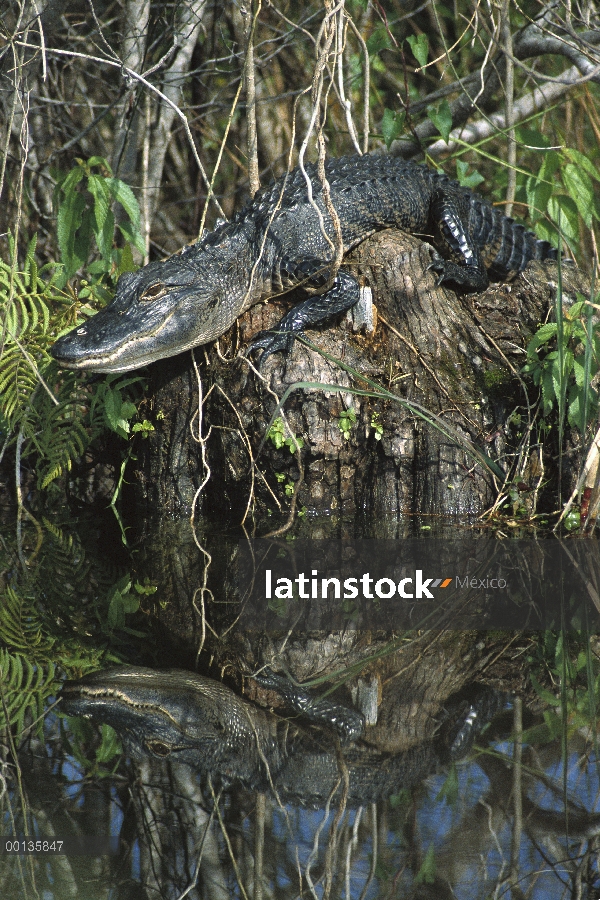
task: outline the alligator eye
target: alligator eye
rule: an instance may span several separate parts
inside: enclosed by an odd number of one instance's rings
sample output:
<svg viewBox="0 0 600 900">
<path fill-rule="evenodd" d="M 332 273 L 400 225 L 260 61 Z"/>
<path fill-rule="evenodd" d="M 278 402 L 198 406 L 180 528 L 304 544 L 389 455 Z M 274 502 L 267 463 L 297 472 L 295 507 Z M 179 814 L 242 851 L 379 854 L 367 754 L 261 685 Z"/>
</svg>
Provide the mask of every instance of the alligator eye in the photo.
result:
<svg viewBox="0 0 600 900">
<path fill-rule="evenodd" d="M 159 282 L 152 285 L 145 290 L 140 296 L 139 300 L 142 302 L 148 302 L 158 298 L 164 294 L 166 289 L 164 284 Z"/>
<path fill-rule="evenodd" d="M 171 748 L 163 742 L 159 741 L 148 741 L 146 745 L 149 750 L 156 756 L 163 758 L 165 758 L 169 756 L 171 752 Z"/>
</svg>

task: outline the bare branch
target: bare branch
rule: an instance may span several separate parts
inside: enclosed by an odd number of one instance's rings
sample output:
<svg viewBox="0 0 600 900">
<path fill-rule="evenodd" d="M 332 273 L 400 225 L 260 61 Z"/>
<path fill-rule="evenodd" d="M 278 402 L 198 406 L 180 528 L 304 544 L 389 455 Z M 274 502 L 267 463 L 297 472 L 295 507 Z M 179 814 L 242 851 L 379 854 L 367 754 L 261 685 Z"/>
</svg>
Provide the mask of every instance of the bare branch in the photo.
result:
<svg viewBox="0 0 600 900">
<path fill-rule="evenodd" d="M 510 217 L 516 191 L 516 142 L 514 124 L 515 120 L 514 116 L 515 88 L 514 78 L 513 45 L 509 14 L 510 0 L 503 0 L 500 15 L 500 30 L 502 46 L 506 61 L 506 71 L 504 87 L 506 102 L 506 122 L 508 146 L 507 151 L 507 182 L 505 214 Z"/>
<path fill-rule="evenodd" d="M 246 51 L 244 71 L 244 77 L 246 86 L 247 108 L 248 169 L 250 194 L 253 198 L 260 186 L 258 163 L 255 74 L 255 67 L 253 43 L 256 23 L 261 7 L 261 0 L 258 0 L 255 12 L 253 9 L 253 0 L 250 0 L 250 8 L 242 7 L 241 12 L 244 23 L 246 42 Z"/>
<path fill-rule="evenodd" d="M 560 82 L 553 81 L 543 84 L 514 103 L 513 110 L 513 126 L 525 120 L 538 111 L 549 108 L 552 104 L 570 90 L 584 83 L 587 79 L 581 75 L 576 66 L 564 72 Z M 453 151 L 466 144 L 472 145 L 485 140 L 495 134 L 504 132 L 507 127 L 506 112 L 497 112 L 487 118 L 453 130 L 448 144 L 441 140 L 428 147 L 428 155 L 435 158 Z"/>
</svg>

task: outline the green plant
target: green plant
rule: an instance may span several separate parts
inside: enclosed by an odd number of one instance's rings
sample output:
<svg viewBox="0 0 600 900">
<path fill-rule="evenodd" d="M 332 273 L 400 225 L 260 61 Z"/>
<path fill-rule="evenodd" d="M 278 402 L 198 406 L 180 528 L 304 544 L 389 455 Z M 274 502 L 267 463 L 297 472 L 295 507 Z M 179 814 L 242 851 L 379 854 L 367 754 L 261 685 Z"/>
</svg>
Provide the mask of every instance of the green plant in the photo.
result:
<svg viewBox="0 0 600 900">
<path fill-rule="evenodd" d="M 139 633 L 125 626 L 126 615 L 137 612 L 140 605 L 139 592 L 133 584 L 129 575 L 124 575 L 112 588 L 108 597 L 108 611 L 106 625 L 109 630 L 117 629 L 121 632 L 140 635 Z"/>
<path fill-rule="evenodd" d="M 154 593 L 157 587 L 150 584 L 141 584 L 116 566 L 111 556 L 86 552 L 90 529 L 94 534 L 97 527 L 96 517 L 79 521 L 68 528 L 42 517 L 36 528 L 30 519 L 24 523 L 20 540 L 29 548 L 36 539 L 37 550 L 29 556 L 27 568 L 20 570 L 13 564 L 18 552 L 15 544 L 18 539 L 13 528 L 4 530 L 0 542 L 0 566 L 5 578 L 0 601 L 0 733 L 10 724 L 17 744 L 21 739 L 25 725 L 37 722 L 49 698 L 54 695 L 64 675 L 75 678 L 112 662 L 119 662 L 125 646 L 130 647 L 132 640 L 146 636 L 131 626 L 131 617 L 137 610 L 142 597 Z M 61 516 L 68 517 L 67 510 L 61 510 Z"/>
<path fill-rule="evenodd" d="M 72 319 L 72 299 L 57 287 L 59 276 L 56 267 L 48 266 L 38 269 L 35 259 L 36 237 L 29 243 L 23 268 L 19 270 L 14 240 L 9 236 L 9 262 L 0 261 L 0 308 L 3 324 L 3 345 L 0 357 L 0 426 L 6 442 L 20 438 L 23 456 L 33 452 L 38 458 L 38 486 L 44 488 L 70 466 L 74 457 L 82 455 L 90 440 L 89 422 L 84 422 L 81 410 L 85 403 L 85 392 L 80 381 L 72 372 L 60 372 L 46 351 L 53 340 L 52 334 Z"/>
<path fill-rule="evenodd" d="M 538 633 L 528 661 L 533 669 L 530 675 L 532 685 L 537 695 L 547 707 L 543 715 L 543 724 L 533 726 L 524 733 L 523 740 L 531 744 L 544 744 L 558 737 L 565 739 L 586 732 L 594 736 L 597 731 L 597 699 L 600 689 L 600 671 L 596 654 L 590 643 L 590 638 L 583 629 L 577 632 L 548 631 Z M 544 687 L 549 681 L 553 689 Z"/>
<path fill-rule="evenodd" d="M 0 355 L 0 429 L 6 446 L 17 443 L 21 459 L 29 459 L 36 471 L 38 488 L 45 489 L 71 468 L 74 460 L 83 456 L 94 440 L 107 428 L 126 439 L 130 436 L 136 408 L 130 397 L 122 395 L 140 378 L 122 380 L 116 385 L 114 375 L 92 386 L 74 372 L 59 369 L 47 351 L 57 336 L 67 331 L 94 313 L 98 303 L 110 298 L 109 281 L 114 280 L 124 271 L 134 268 L 131 246 L 143 249 L 139 227 L 139 208 L 130 188 L 112 175 L 107 162 L 98 156 L 86 161 L 78 160 L 75 168 L 59 180 L 55 194 L 58 207 L 58 238 L 62 263 L 38 267 L 35 257 L 36 237 L 31 240 L 26 250 L 24 263 L 20 267 L 14 239 L 8 235 L 9 256 L 7 261 L 0 260 L 0 314 L 2 318 L 2 351 Z M 93 249 L 94 239 L 101 257 L 87 266 L 93 281 L 84 282 L 77 296 L 66 284 L 68 277 L 86 263 Z M 115 221 L 111 206 L 118 202 L 124 208 L 127 219 L 117 225 L 126 242 L 122 248 L 114 248 Z M 146 421 L 132 430 L 146 435 L 154 427 Z"/>
<path fill-rule="evenodd" d="M 109 164 L 103 157 L 94 156 L 86 160 L 76 159 L 76 166 L 57 180 L 55 199 L 57 206 L 57 234 L 65 282 L 87 263 L 93 248 L 92 241 L 94 237 L 100 257 L 87 266 L 87 271 L 98 279 L 109 274 L 114 281 L 124 272 L 136 270 L 130 247 L 134 246 L 143 256 L 145 249 L 140 230 L 140 216 L 138 204 L 129 186 L 113 175 Z M 115 217 L 112 209 L 115 203 L 120 204 L 127 218 L 117 220 L 117 227 L 125 241 L 123 248 L 114 248 Z M 89 296 L 92 288 L 86 282 L 80 295 Z"/>
<path fill-rule="evenodd" d="M 131 430 L 133 434 L 137 433 L 141 433 L 143 439 L 147 439 L 150 433 L 155 430 L 154 426 L 146 418 L 142 422 L 138 422 L 134 424 Z"/>
<path fill-rule="evenodd" d="M 578 301 L 565 311 L 561 322 L 552 322 L 541 326 L 527 346 L 527 362 L 523 369 L 541 389 L 543 415 L 547 417 L 555 405 L 560 409 L 566 404 L 566 413 L 569 424 L 584 432 L 587 424 L 595 417 L 598 406 L 598 391 L 592 384 L 600 364 L 600 336 L 593 326 L 592 317 L 593 307 L 579 294 Z"/>
<path fill-rule="evenodd" d="M 303 449 L 304 443 L 302 438 L 293 434 L 289 437 L 285 438 L 285 423 L 281 417 L 277 417 L 272 423 L 267 433 L 267 439 L 272 442 L 276 449 L 281 449 L 284 445 L 288 448 L 291 454 L 295 453 L 297 449 Z"/>
<path fill-rule="evenodd" d="M 346 410 L 342 410 L 339 415 L 339 419 L 338 426 L 343 435 L 345 440 L 349 440 L 352 427 L 356 422 L 356 414 L 352 408 Z"/>
<path fill-rule="evenodd" d="M 593 220 L 600 221 L 600 203 L 597 198 L 598 186 L 594 187 L 594 181 L 600 181 L 600 172 L 588 156 L 573 148 L 566 147 L 560 150 L 549 149 L 549 139 L 538 131 L 522 128 L 519 133 L 523 141 L 535 146 L 546 148 L 537 175 L 528 176 L 525 181 L 526 196 L 531 219 L 539 236 L 557 245 L 559 230 L 566 242 L 575 247 L 580 241 L 579 216 L 587 227 L 591 228 Z"/>
<path fill-rule="evenodd" d="M 293 495 L 295 487 L 294 483 L 288 480 L 288 476 L 284 473 L 275 473 L 275 477 L 277 482 L 284 485 L 284 491 L 287 498 L 291 497 Z"/>
<path fill-rule="evenodd" d="M 45 702 L 54 691 L 56 672 L 54 664 L 50 663 L 44 667 L 33 664 L 24 653 L 12 653 L 0 646 L 0 731 L 8 725 L 14 726 L 16 743 L 20 742 L 25 725 L 26 718 L 30 717 L 36 724 L 36 728 L 40 736 Z"/>
<path fill-rule="evenodd" d="M 376 441 L 380 441 L 383 436 L 383 426 L 380 421 L 380 415 L 377 411 L 372 413 L 370 425 L 374 432 L 374 437 Z"/>
<path fill-rule="evenodd" d="M 142 377 L 136 376 L 124 378 L 115 374 L 107 375 L 105 380 L 98 387 L 90 405 L 90 414 L 93 418 L 97 408 L 101 409 L 105 427 L 127 440 L 131 434 L 142 430 L 148 432 L 153 430 L 153 426 L 148 422 L 145 427 L 140 423 L 136 423 L 140 427 L 131 426 L 131 421 L 137 413 L 137 408 L 131 400 L 122 396 L 122 392 L 133 385 L 143 381 Z"/>
<path fill-rule="evenodd" d="M 91 723 L 80 717 L 65 716 L 61 722 L 61 735 L 66 751 L 72 755 L 82 767 L 88 777 L 109 777 L 114 775 L 122 754 L 121 743 L 114 729 L 105 723 L 100 726 L 100 744 L 97 740 L 98 729 Z M 112 766 L 107 765 L 112 762 Z"/>
</svg>

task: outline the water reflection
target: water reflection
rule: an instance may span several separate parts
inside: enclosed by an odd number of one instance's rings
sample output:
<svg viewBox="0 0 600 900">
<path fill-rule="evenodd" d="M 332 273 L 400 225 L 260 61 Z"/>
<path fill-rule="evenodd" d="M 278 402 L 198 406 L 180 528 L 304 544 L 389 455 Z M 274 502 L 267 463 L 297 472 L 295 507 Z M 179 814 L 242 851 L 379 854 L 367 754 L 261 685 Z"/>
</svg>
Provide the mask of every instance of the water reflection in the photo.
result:
<svg viewBox="0 0 600 900">
<path fill-rule="evenodd" d="M 565 835 L 565 809 L 559 749 L 540 754 L 526 749 L 522 836 L 517 853 L 514 849 L 514 812 L 510 795 L 513 775 L 505 745 L 494 739 L 491 751 L 457 767 L 457 773 L 432 775 L 418 790 L 337 814 L 335 809 L 308 809 L 292 805 L 279 805 L 270 797 L 233 789 L 216 794 L 189 767 L 155 760 L 122 763 L 115 777 L 89 780 L 66 752 L 56 719 L 47 723 L 46 744 L 32 740 L 19 754 L 32 827 L 41 834 L 105 831 L 120 837 L 120 854 L 100 859 L 73 857 L 2 859 L 2 897 L 13 898 L 42 896 L 47 900 L 68 898 L 146 898 L 308 897 L 367 898 L 521 896 L 537 898 L 595 897 L 598 886 L 597 854 L 600 817 L 586 812 L 598 802 L 599 779 L 595 760 L 573 750 L 568 757 L 567 801 L 570 823 L 569 839 Z M 22 825 L 20 804 L 9 767 L 5 765 L 4 823 L 12 812 L 18 832 Z"/>
<path fill-rule="evenodd" d="M 154 666 L 195 667 L 217 679 L 224 678 L 236 694 L 267 708 L 276 701 L 247 677 L 273 655 L 302 681 L 353 666 L 367 652 L 369 669 L 340 684 L 332 699 L 350 706 L 356 701 L 359 677 L 376 689 L 377 721 L 369 725 L 368 741 L 385 755 L 401 754 L 436 740 L 450 698 L 485 678 L 507 694 L 514 690 L 524 695 L 522 763 L 513 766 L 513 711 L 508 707 L 477 740 L 479 749 L 455 763 L 437 759 L 424 779 L 361 805 L 322 804 L 317 810 L 279 801 L 268 791 L 257 793 L 168 760 L 122 757 L 114 735 L 85 722 L 61 720 L 54 710 L 43 719 L 43 729 L 27 729 L 15 763 L 7 736 L 1 756 L 0 805 L 4 835 L 58 836 L 77 833 L 119 836 L 119 853 L 101 857 L 0 856 L 0 896 L 10 898 L 141 900 L 145 898 L 377 898 L 582 897 L 600 897 L 598 792 L 600 788 L 584 656 L 565 727 L 551 692 L 541 698 L 531 688 L 529 673 L 541 644 L 513 635 L 439 631 L 395 637 L 393 647 L 385 635 L 308 637 L 255 641 L 230 631 L 227 589 L 236 540 L 213 534 L 206 539 L 210 566 L 186 526 L 167 524 L 138 540 L 130 533 L 131 557 L 124 553 L 108 577 L 104 554 L 95 555 L 99 524 L 92 525 L 88 542 L 85 529 L 50 522 L 32 567 L 29 595 L 38 601 L 22 622 L 34 622 L 33 637 L 18 651 L 14 629 L 0 634 L 11 654 L 59 663 L 71 676 L 121 661 Z M 3 569 L 16 597 L 27 596 L 23 582 L 10 581 L 10 558 Z M 559 659 L 559 643 L 546 640 L 547 658 Z M 566 779 L 561 762 L 563 737 L 569 736 Z M 28 705 L 24 713 L 27 723 L 38 719 L 37 705 Z M 127 609 L 128 597 L 138 597 L 138 610 Z M 81 659 L 79 673 L 65 666 Z M 135 585 L 157 591 L 135 593 Z M 598 678 L 590 658 L 592 684 Z"/>
</svg>

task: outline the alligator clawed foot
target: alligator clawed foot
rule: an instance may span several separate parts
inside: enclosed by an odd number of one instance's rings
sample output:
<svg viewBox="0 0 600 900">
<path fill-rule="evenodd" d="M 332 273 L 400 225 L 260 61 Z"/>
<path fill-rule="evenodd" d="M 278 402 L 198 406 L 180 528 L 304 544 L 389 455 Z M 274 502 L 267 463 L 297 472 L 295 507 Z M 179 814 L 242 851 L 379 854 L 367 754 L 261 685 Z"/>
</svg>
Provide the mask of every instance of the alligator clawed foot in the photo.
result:
<svg viewBox="0 0 600 900">
<path fill-rule="evenodd" d="M 433 271 L 439 276 L 436 280 L 436 287 L 439 287 L 443 282 L 446 269 L 446 262 L 436 251 L 432 251 L 432 262 L 427 267 L 426 271 Z"/>
<path fill-rule="evenodd" d="M 244 355 L 248 356 L 258 350 L 262 350 L 257 366 L 258 370 L 261 371 L 267 358 L 277 352 L 283 352 L 286 356 L 291 352 L 293 345 L 295 336 L 293 332 L 285 331 L 264 330 L 258 333 L 248 346 Z"/>
</svg>

